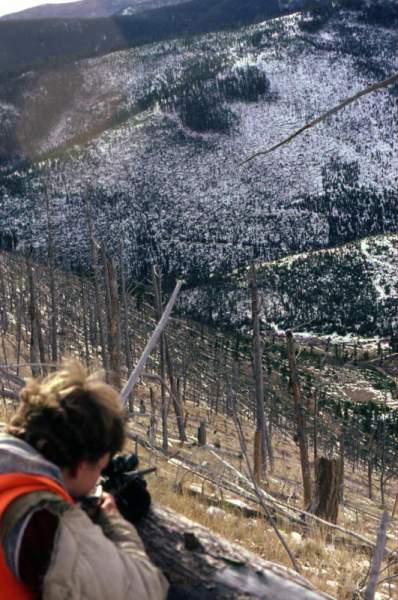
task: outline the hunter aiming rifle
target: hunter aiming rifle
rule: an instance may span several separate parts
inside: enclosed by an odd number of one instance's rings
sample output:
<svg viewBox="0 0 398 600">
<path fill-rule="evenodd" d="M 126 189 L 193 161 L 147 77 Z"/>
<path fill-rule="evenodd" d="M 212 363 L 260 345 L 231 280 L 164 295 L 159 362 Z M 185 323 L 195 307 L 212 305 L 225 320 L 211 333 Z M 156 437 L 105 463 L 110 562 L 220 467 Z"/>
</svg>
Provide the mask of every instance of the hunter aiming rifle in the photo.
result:
<svg viewBox="0 0 398 600">
<path fill-rule="evenodd" d="M 81 506 L 95 522 L 100 504 L 100 497 L 103 490 L 113 495 L 118 509 L 124 518 L 134 524 L 147 515 L 151 503 L 151 499 L 144 476 L 156 471 L 156 467 L 153 467 L 141 470 L 136 470 L 138 466 L 139 462 L 137 455 L 133 453 L 125 455 L 119 455 L 111 459 L 107 467 L 102 471 L 101 478 L 95 495 L 81 500 Z"/>
</svg>

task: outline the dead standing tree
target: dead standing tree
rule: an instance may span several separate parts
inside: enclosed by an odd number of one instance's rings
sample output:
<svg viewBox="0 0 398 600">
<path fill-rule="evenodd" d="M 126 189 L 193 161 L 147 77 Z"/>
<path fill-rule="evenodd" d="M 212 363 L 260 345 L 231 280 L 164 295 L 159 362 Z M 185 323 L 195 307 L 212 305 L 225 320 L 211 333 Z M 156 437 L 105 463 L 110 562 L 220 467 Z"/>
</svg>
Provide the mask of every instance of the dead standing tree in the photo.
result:
<svg viewBox="0 0 398 600">
<path fill-rule="evenodd" d="M 295 342 L 291 331 L 287 331 L 286 335 L 288 358 L 291 385 L 294 403 L 297 438 L 300 451 L 300 458 L 303 482 L 304 500 L 305 507 L 309 506 L 311 501 L 312 493 L 311 476 L 309 459 L 305 417 L 304 408 L 302 402 L 301 394 L 296 362 Z"/>
<path fill-rule="evenodd" d="M 107 282 L 107 289 L 109 289 L 108 322 L 108 328 L 109 334 L 108 338 L 111 378 L 113 384 L 117 389 L 121 389 L 121 352 L 120 319 L 120 312 L 118 288 L 114 263 L 112 259 L 107 259 L 104 265 L 105 275 Z"/>
<path fill-rule="evenodd" d="M 163 448 L 166 452 L 168 448 L 168 428 L 167 421 L 168 405 L 166 395 L 166 358 L 164 333 L 162 333 L 160 337 L 159 362 L 159 375 L 161 383 L 161 416 L 162 426 Z M 160 320 L 162 313 L 162 298 L 161 281 L 160 274 L 154 265 L 152 271 L 153 285 L 155 301 L 157 319 Z"/>
<path fill-rule="evenodd" d="M 249 280 L 249 286 L 251 291 L 252 313 L 253 341 L 253 371 L 255 382 L 256 410 L 256 426 L 254 448 L 254 473 L 257 483 L 262 477 L 266 478 L 267 474 L 267 453 L 272 467 L 273 457 L 271 443 L 269 437 L 265 412 L 264 407 L 264 386 L 263 382 L 262 349 L 260 327 L 260 309 L 255 267 L 252 263 Z"/>
<path fill-rule="evenodd" d="M 133 362 L 130 343 L 130 335 L 129 316 L 128 301 L 127 284 L 126 280 L 125 255 L 124 245 L 121 245 L 121 261 L 120 265 L 121 269 L 121 288 L 123 312 L 123 324 L 124 336 L 123 340 L 125 357 L 127 372 L 130 373 L 133 368 Z M 131 397 L 129 408 L 130 412 L 133 412 L 133 401 Z"/>
<path fill-rule="evenodd" d="M 46 360 L 42 332 L 40 314 L 37 299 L 34 269 L 29 259 L 26 263 L 27 268 L 29 292 L 29 312 L 31 333 L 30 354 L 30 360 L 32 364 L 32 376 L 40 375 L 40 369 L 37 364 L 41 363 L 43 376 L 47 373 L 45 368 Z"/>
<path fill-rule="evenodd" d="M 98 262 L 98 245 L 95 239 L 94 240 L 93 227 L 91 213 L 91 205 L 88 199 L 85 206 L 87 227 L 90 245 L 91 261 L 94 277 L 94 298 L 96 318 L 97 319 L 99 334 L 103 367 L 106 373 L 109 369 L 109 364 L 105 338 L 105 326 L 101 308 L 102 304 L 100 298 L 100 282 Z"/>
<path fill-rule="evenodd" d="M 167 336 L 164 333 L 165 351 L 165 356 L 167 365 L 167 369 L 172 393 L 172 400 L 175 412 L 180 441 L 183 442 L 187 441 L 184 422 L 185 420 L 183 406 L 181 400 L 181 395 L 177 380 L 175 375 Z"/>
<path fill-rule="evenodd" d="M 49 268 L 49 281 L 50 301 L 49 330 L 51 353 L 51 360 L 56 365 L 58 358 L 57 334 L 58 316 L 58 304 L 56 295 L 55 274 L 54 248 L 53 233 L 53 225 L 51 217 L 51 208 L 48 193 L 46 189 L 45 194 L 47 225 L 47 252 Z"/>
</svg>

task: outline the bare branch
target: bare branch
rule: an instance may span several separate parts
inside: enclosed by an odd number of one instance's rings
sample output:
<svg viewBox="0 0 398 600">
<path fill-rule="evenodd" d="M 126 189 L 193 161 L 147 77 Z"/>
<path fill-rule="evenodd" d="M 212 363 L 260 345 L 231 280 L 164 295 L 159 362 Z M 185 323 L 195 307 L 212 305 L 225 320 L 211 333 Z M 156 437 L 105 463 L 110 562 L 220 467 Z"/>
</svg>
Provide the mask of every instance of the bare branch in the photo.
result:
<svg viewBox="0 0 398 600">
<path fill-rule="evenodd" d="M 389 521 L 389 516 L 387 511 L 384 511 L 381 520 L 378 533 L 376 547 L 373 557 L 372 562 L 369 579 L 369 582 L 364 595 L 364 600 L 373 600 L 374 598 L 380 571 L 381 564 L 385 551 L 387 536 L 387 529 Z"/>
<path fill-rule="evenodd" d="M 241 423 L 235 411 L 233 416 L 236 429 L 238 434 L 241 450 L 244 456 L 245 460 L 250 476 L 251 481 L 253 485 L 253 488 L 260 504 L 267 516 L 277 536 L 288 555 L 296 572 L 300 573 L 301 572 L 300 568 L 287 543 L 280 532 L 270 511 L 263 501 L 262 497 L 253 472 L 248 456 Z"/>
<path fill-rule="evenodd" d="M 22 378 L 13 373 L 8 371 L 6 367 L 4 367 L 0 366 L 0 379 L 4 378 L 10 381 L 19 386 L 24 386 L 26 381 Z"/>
</svg>

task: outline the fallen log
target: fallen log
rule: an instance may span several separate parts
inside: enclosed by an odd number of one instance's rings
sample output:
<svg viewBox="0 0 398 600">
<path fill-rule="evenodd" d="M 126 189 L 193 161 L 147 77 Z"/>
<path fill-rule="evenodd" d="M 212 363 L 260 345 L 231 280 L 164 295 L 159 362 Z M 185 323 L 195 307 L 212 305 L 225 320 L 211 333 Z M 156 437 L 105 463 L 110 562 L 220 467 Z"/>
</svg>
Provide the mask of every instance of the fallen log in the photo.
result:
<svg viewBox="0 0 398 600">
<path fill-rule="evenodd" d="M 25 380 L 14 373 L 7 370 L 5 367 L 1 366 L 0 369 L 0 379 L 5 379 L 11 381 L 16 385 L 20 387 L 24 386 L 26 382 Z"/>
<path fill-rule="evenodd" d="M 315 590 L 306 579 L 289 569 L 266 561 L 239 546 L 217 536 L 209 530 L 168 509 L 155 506 L 148 517 L 137 526 L 148 554 L 152 560 L 167 576 L 171 584 L 182 588 L 188 598 L 200 600 L 242 600 L 248 598 L 260 598 L 264 600 L 322 600 L 331 597 Z"/>
<path fill-rule="evenodd" d="M 252 507 L 240 500 L 224 496 L 220 498 L 217 494 L 208 494 L 202 491 L 202 486 L 192 484 L 180 491 L 196 498 L 201 502 L 207 505 L 225 509 L 236 513 L 238 512 L 248 518 L 264 518 L 263 510 Z"/>
<path fill-rule="evenodd" d="M 3 398 L 6 398 L 14 400 L 19 400 L 19 395 L 14 391 L 9 389 L 1 388 L 0 389 L 0 396 L 3 396 Z"/>
</svg>

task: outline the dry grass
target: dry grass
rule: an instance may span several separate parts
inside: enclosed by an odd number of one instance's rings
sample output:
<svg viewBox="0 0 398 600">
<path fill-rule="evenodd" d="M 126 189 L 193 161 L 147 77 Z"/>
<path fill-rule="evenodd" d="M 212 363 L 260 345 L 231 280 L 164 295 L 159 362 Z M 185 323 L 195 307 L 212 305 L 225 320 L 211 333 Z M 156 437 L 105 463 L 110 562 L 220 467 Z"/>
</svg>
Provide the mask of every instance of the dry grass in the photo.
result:
<svg viewBox="0 0 398 600">
<path fill-rule="evenodd" d="M 203 486 L 205 493 L 217 492 L 212 485 L 158 457 L 154 458 L 147 450 L 139 448 L 141 465 L 157 464 L 159 474 L 151 477 L 149 485 L 154 500 L 169 507 L 234 542 L 238 543 L 267 560 L 291 567 L 291 563 L 269 523 L 263 518 L 248 518 L 236 510 L 210 508 L 206 501 L 191 496 L 188 492 L 189 484 Z M 324 530 L 314 527 L 311 532 L 306 534 L 289 526 L 282 530 L 302 569 L 303 573 L 316 588 L 342 600 L 350 600 L 362 585 L 367 575 L 370 561 L 370 552 L 355 542 L 344 542 L 343 537 L 338 531 Z M 377 492 L 375 501 L 370 501 L 367 497 L 366 473 L 357 470 L 353 475 L 348 470 L 345 493 L 349 508 L 340 509 L 339 524 L 375 541 L 378 521 L 381 517 L 380 497 Z M 275 469 L 266 486 L 267 491 L 277 495 L 283 495 L 289 503 L 298 507 L 302 506 L 300 465 L 297 446 L 290 440 L 275 435 Z M 221 443 L 221 447 L 233 451 L 239 450 L 233 421 L 222 416 L 210 415 L 210 445 L 216 439 Z M 211 472 L 222 473 L 220 463 L 214 458 L 208 449 L 195 446 L 182 448 L 175 438 L 176 432 L 171 425 L 170 435 L 172 439 L 171 454 L 178 452 L 199 463 L 206 462 Z M 187 406 L 190 416 L 188 434 L 191 441 L 195 439 L 198 423 L 209 418 L 207 407 L 195 407 Z M 398 583 L 381 585 L 378 599 L 398 598 Z M 144 436 L 148 425 L 146 416 L 137 416 L 131 423 L 132 429 Z M 389 529 L 389 548 L 398 547 L 398 538 L 395 531 L 397 520 Z M 244 429 L 248 447 L 252 448 L 253 425 L 245 422 Z M 388 508 L 392 510 L 394 482 L 386 492 Z M 241 461 L 228 457 L 227 461 L 239 468 L 243 467 Z M 177 493 L 175 484 L 183 482 L 183 493 Z M 369 511 L 370 515 L 364 515 L 363 510 Z M 158 435 L 157 443 L 162 443 Z"/>
<path fill-rule="evenodd" d="M 188 489 L 190 484 L 201 485 L 206 493 L 219 492 L 212 485 L 191 474 L 143 448 L 139 447 L 141 467 L 157 465 L 159 474 L 149 476 L 149 487 L 154 500 L 201 524 L 233 542 L 238 543 L 267 560 L 291 567 L 289 560 L 269 523 L 264 518 L 246 518 L 241 511 L 222 508 L 210 508 L 206 502 L 190 495 Z M 353 599 L 355 591 L 360 588 L 367 574 L 370 558 L 369 552 L 365 549 L 343 543 L 341 534 L 316 528 L 306 534 L 289 526 L 282 530 L 302 569 L 304 575 L 316 588 L 342 600 Z M 170 454 L 178 453 L 198 463 L 206 462 L 210 471 L 222 474 L 224 469 L 207 448 L 200 448 L 192 445 L 196 438 L 198 424 L 202 419 L 208 423 L 208 443 L 220 442 L 221 448 L 236 452 L 240 450 L 233 421 L 223 416 L 210 414 L 206 406 L 193 406 L 189 402 L 185 408 L 189 412 L 188 429 L 189 442 L 182 447 L 178 443 L 174 417 L 170 414 Z M 348 468 L 345 488 L 346 500 L 351 506 L 340 510 L 339 524 L 374 540 L 381 515 L 380 498 L 377 492 L 375 501 L 370 501 L 366 496 L 366 472 L 357 471 L 352 474 Z M 297 445 L 277 433 L 274 437 L 275 469 L 269 478 L 265 489 L 297 507 L 302 507 L 301 476 Z M 130 428 L 145 437 L 150 419 L 148 415 L 137 415 L 130 421 Z M 379 599 L 398 598 L 398 584 L 384 584 L 379 589 Z M 7 421 L 15 410 L 13 402 L 4 402 L 0 407 L 0 419 Z M 243 427 L 248 449 L 253 445 L 253 423 L 244 422 Z M 393 548 L 398 546 L 395 520 L 389 531 L 389 547 Z M 391 512 L 394 498 L 392 493 L 397 483 L 392 481 L 386 495 L 388 506 Z M 228 456 L 226 460 L 239 469 L 244 469 L 242 461 Z M 141 388 L 140 393 L 149 407 L 147 390 Z M 182 493 L 176 491 L 177 483 L 182 484 Z M 161 444 L 160 431 L 156 443 Z M 363 514 L 363 510 L 368 511 L 370 515 Z"/>
</svg>

